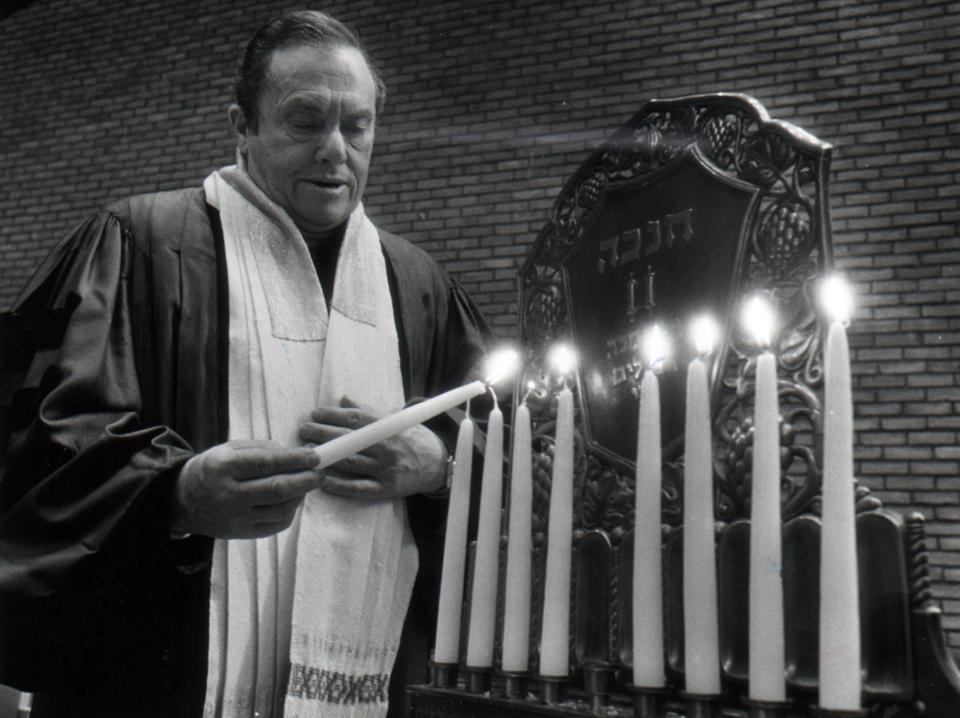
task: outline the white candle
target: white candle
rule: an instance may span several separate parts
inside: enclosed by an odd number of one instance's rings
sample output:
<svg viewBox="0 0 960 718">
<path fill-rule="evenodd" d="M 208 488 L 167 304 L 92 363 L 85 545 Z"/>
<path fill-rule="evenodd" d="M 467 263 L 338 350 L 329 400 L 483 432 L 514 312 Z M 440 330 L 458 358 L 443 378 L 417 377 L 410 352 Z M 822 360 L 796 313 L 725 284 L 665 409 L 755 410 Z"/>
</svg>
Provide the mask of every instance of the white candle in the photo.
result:
<svg viewBox="0 0 960 718">
<path fill-rule="evenodd" d="M 661 457 L 660 434 L 659 383 L 654 371 L 646 370 L 641 383 L 636 480 L 636 497 L 633 574 L 633 682 L 636 687 L 661 688 L 665 681 L 663 652 L 661 547 Z"/>
<path fill-rule="evenodd" d="M 433 417 L 468 401 L 486 391 L 486 385 L 480 381 L 474 381 L 407 407 L 348 433 L 313 448 L 320 458 L 319 468 L 327 467 L 347 457 L 362 451 Z"/>
<path fill-rule="evenodd" d="M 845 329 L 850 307 L 849 289 L 834 280 L 826 285 L 824 299 L 834 318 L 829 329 L 825 353 L 824 469 L 823 475 L 820 592 L 819 666 L 819 703 L 822 708 L 844 711 L 861 710 L 861 671 L 858 578 L 853 471 L 853 411 L 848 343 Z"/>
<path fill-rule="evenodd" d="M 532 507 L 532 488 L 531 427 L 529 410 L 524 400 L 519 406 L 514 417 L 514 429 L 512 450 L 508 540 L 502 658 L 502 670 L 512 672 L 526 672 L 528 668 L 529 651 L 532 540 L 531 535 Z"/>
<path fill-rule="evenodd" d="M 571 580 L 573 467 L 574 453 L 574 408 L 572 391 L 566 385 L 559 394 L 554 456 L 550 497 L 545 587 L 540 650 L 540 674 L 549 677 L 567 677 L 569 672 L 569 607 Z"/>
<path fill-rule="evenodd" d="M 756 377 L 752 477 L 749 587 L 749 696 L 753 701 L 785 702 L 783 598 L 781 570 L 782 563 L 781 532 L 779 413 L 776 360 L 771 351 L 763 351 L 757 359 Z M 768 344 L 772 318 L 767 307 L 757 300 L 752 302 L 754 330 L 761 345 Z"/>
<path fill-rule="evenodd" d="M 463 596 L 468 517 L 470 496 L 474 424 L 469 416 L 461 421 L 456 447 L 445 536 L 436 638 L 433 660 L 438 663 L 456 664 L 459 660 L 460 628 Z"/>
<path fill-rule="evenodd" d="M 498 576 L 501 518 L 503 443 L 503 419 L 501 410 L 496 405 L 489 415 L 482 476 L 481 497 L 471 599 L 466 665 L 473 668 L 488 668 L 493 666 L 494 635 Z"/>
<path fill-rule="evenodd" d="M 714 508 L 709 384 L 706 362 L 698 356 L 688 364 L 684 443 L 685 449 L 684 474 L 683 592 L 685 655 L 685 686 L 688 693 L 702 695 L 717 695 L 721 691 L 718 634 L 717 586 L 714 529 Z M 695 328 L 698 351 L 707 355 L 712 345 L 712 339 L 703 335 L 712 325 L 702 325 Z"/>
<path fill-rule="evenodd" d="M 514 349 L 507 347 L 491 353 L 486 360 L 487 375 L 484 381 L 474 381 L 412 405 L 313 448 L 320 458 L 319 468 L 327 467 L 347 457 L 362 451 L 433 417 L 464 403 L 486 391 L 488 387 L 509 376 L 514 372 L 519 361 L 519 353 Z"/>
</svg>

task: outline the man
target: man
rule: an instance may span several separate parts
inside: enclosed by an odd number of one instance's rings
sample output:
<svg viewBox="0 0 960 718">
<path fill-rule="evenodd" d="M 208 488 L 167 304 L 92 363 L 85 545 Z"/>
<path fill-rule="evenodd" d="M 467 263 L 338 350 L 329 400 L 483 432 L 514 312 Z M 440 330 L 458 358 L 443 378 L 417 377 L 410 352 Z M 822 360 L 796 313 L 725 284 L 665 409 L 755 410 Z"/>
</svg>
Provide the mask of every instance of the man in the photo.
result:
<svg viewBox="0 0 960 718">
<path fill-rule="evenodd" d="M 35 693 L 34 716 L 373 716 L 385 713 L 388 675 L 397 661 L 390 693 L 424 665 L 433 598 L 423 569 L 414 590 L 418 550 L 435 551 L 442 528 L 442 500 L 450 453 L 438 434 L 422 425 L 321 471 L 306 444 L 320 443 L 401 407 L 405 402 L 463 382 L 481 355 L 487 327 L 465 295 L 424 253 L 370 223 L 361 206 L 384 87 L 351 30 L 323 13 L 307 11 L 271 19 L 253 35 L 243 56 L 229 118 L 237 136 L 239 165 L 212 173 L 201 188 L 129 198 L 93 215 L 53 252 L 4 320 L 3 436 L 6 455 L 0 502 L 0 680 Z"/>
</svg>

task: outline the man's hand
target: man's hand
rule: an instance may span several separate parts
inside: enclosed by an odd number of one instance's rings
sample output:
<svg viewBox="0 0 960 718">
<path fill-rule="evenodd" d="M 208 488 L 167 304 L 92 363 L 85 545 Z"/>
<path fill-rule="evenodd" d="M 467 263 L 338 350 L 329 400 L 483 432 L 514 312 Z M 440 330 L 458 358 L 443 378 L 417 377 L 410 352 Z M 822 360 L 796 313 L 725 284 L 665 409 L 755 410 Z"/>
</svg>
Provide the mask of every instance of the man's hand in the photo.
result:
<svg viewBox="0 0 960 718">
<path fill-rule="evenodd" d="M 447 453 L 445 446 L 431 430 L 420 424 L 406 431 L 324 469 L 321 487 L 329 493 L 346 497 L 385 498 L 402 497 L 418 493 L 428 493 L 444 488 Z M 339 407 L 320 407 L 311 414 L 313 422 L 302 425 L 298 435 L 306 443 L 320 444 L 381 418 L 383 414 L 367 407 L 361 407 L 344 396 Z"/>
<path fill-rule="evenodd" d="M 320 476 L 314 468 L 318 462 L 317 454 L 305 448 L 288 449 L 272 441 L 246 440 L 229 442 L 211 448 L 191 458 L 184 466 L 174 487 L 171 503 L 171 531 L 176 534 L 199 534 L 222 538 L 259 538 L 277 533 L 289 526 L 304 495 L 320 485 Z"/>
</svg>

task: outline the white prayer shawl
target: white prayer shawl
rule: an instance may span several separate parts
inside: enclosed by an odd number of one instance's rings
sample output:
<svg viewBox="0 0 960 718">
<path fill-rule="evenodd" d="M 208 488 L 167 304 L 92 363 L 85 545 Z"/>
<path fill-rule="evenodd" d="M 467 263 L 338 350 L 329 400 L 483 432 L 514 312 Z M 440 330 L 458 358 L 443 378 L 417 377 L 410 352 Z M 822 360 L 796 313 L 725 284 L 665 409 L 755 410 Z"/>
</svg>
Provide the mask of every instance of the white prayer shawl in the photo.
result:
<svg viewBox="0 0 960 718">
<path fill-rule="evenodd" d="M 417 555 L 402 499 L 379 500 L 339 498 L 317 490 L 308 494 L 290 529 L 267 539 L 215 541 L 211 579 L 208 678 L 204 714 L 206 718 L 301 717 L 372 717 L 386 714 L 388 684 L 417 567 Z M 336 270 L 336 279 L 329 313 L 307 247 L 289 216 L 261 192 L 242 168 L 230 167 L 211 174 L 203 184 L 209 202 L 219 210 L 223 230 L 229 294 L 229 439 L 271 439 L 289 446 L 298 446 L 297 429 L 315 407 L 337 403 L 342 395 L 384 411 L 396 411 L 404 403 L 397 333 L 385 265 L 377 231 L 359 205 L 349 219 Z"/>
</svg>

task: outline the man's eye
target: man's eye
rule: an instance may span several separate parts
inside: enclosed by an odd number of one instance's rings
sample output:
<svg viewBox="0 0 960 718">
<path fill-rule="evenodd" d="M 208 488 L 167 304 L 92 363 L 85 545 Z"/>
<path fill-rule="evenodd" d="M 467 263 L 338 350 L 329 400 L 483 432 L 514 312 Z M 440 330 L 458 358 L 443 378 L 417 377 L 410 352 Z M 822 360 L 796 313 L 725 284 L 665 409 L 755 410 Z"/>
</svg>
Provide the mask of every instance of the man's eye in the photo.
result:
<svg viewBox="0 0 960 718">
<path fill-rule="evenodd" d="M 370 123 L 366 121 L 358 121 L 345 124 L 342 128 L 343 133 L 353 135 L 362 135 L 370 131 Z"/>
<path fill-rule="evenodd" d="M 313 131 L 321 128 L 323 126 L 318 123 L 306 121 L 294 121 L 290 123 L 290 127 L 299 131 Z"/>
<path fill-rule="evenodd" d="M 293 116 L 286 119 L 287 123 L 290 128 L 297 131 L 315 131 L 323 128 L 323 121 L 319 118 L 307 116 Z"/>
</svg>

